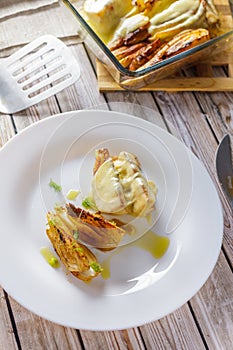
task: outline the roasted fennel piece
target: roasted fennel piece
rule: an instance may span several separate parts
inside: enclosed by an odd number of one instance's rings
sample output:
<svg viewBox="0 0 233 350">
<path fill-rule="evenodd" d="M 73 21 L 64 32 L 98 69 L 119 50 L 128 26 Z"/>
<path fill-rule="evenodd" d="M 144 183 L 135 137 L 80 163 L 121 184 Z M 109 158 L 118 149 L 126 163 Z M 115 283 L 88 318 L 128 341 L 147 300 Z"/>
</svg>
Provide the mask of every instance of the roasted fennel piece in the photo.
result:
<svg viewBox="0 0 233 350">
<path fill-rule="evenodd" d="M 76 277 L 84 281 L 89 281 L 100 274 L 102 269 L 96 258 L 95 254 L 91 251 L 91 247 L 99 249 L 104 251 L 113 249 L 117 247 L 125 233 L 125 231 L 114 224 L 106 220 L 100 215 L 91 213 L 80 208 L 76 208 L 73 204 L 67 204 L 66 207 L 56 207 L 52 213 L 52 211 L 47 213 L 47 218 L 48 222 L 46 232 L 48 237 L 61 261 L 67 269 L 69 271 Z"/>
</svg>

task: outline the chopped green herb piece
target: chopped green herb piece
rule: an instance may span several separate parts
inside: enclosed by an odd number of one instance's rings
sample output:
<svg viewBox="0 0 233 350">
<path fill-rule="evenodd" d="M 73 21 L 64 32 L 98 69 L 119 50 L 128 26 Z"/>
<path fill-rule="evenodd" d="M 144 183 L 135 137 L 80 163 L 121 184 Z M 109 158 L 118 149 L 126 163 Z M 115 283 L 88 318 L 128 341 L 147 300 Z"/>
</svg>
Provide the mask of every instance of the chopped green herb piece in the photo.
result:
<svg viewBox="0 0 233 350">
<path fill-rule="evenodd" d="M 56 216 L 53 217 L 53 218 L 49 220 L 47 224 L 50 226 L 53 226 L 60 225 L 62 222 L 60 218 Z"/>
<path fill-rule="evenodd" d="M 83 252 L 83 248 L 82 247 L 78 247 L 76 248 L 75 249 L 75 250 L 82 253 Z"/>
<path fill-rule="evenodd" d="M 94 271 L 95 272 L 102 272 L 103 270 L 103 269 L 100 265 L 100 264 L 96 262 L 92 262 L 90 265 L 90 266 Z"/>
<path fill-rule="evenodd" d="M 57 213 L 62 213 L 63 211 L 63 207 L 62 209 L 61 203 L 56 203 L 55 202 L 54 209 Z"/>
<path fill-rule="evenodd" d="M 87 197 L 83 200 L 82 205 L 87 209 L 91 208 L 90 209 L 98 210 L 95 204 L 95 203 L 91 197 Z"/>
<path fill-rule="evenodd" d="M 63 188 L 51 179 L 50 180 L 49 185 L 52 189 L 53 187 L 56 192 L 61 192 L 62 189 Z"/>
<path fill-rule="evenodd" d="M 49 220 L 47 224 L 49 226 L 55 226 L 55 222 L 53 220 Z"/>
<path fill-rule="evenodd" d="M 73 233 L 73 237 L 74 235 L 75 240 L 78 240 L 79 236 L 79 231 L 78 230 L 74 230 Z"/>
<path fill-rule="evenodd" d="M 69 190 L 69 191 L 66 196 L 68 200 L 75 200 L 79 194 L 80 192 L 81 191 L 73 190 Z"/>
</svg>

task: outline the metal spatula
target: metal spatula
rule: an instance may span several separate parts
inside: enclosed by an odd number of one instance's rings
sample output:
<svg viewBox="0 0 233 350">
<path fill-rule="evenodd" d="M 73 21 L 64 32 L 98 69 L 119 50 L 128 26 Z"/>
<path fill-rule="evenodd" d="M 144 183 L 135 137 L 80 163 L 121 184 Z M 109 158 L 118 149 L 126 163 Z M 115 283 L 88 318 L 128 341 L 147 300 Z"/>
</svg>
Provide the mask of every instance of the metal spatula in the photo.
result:
<svg viewBox="0 0 233 350">
<path fill-rule="evenodd" d="M 78 63 L 66 45 L 61 41 L 55 37 L 50 35 L 46 35 L 38 38 L 22 48 L 9 57 L 4 59 L 0 65 L 0 112 L 9 114 L 14 113 L 27 108 L 55 94 L 74 83 L 80 77 L 80 69 Z"/>
</svg>

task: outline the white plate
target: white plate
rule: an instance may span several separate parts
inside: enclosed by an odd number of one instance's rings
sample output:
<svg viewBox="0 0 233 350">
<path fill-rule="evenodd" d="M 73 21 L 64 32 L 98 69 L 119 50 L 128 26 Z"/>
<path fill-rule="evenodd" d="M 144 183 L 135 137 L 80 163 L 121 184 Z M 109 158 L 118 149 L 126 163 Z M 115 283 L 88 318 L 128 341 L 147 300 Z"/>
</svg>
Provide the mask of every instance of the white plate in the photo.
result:
<svg viewBox="0 0 233 350">
<path fill-rule="evenodd" d="M 143 120 L 121 113 L 105 111 L 76 111 L 48 118 L 25 129 L 4 146 L 0 152 L 0 210 L 2 214 L 0 237 L 0 282 L 3 288 L 17 301 L 30 310 L 47 319 L 62 325 L 75 328 L 98 330 L 120 329 L 137 326 L 163 317 L 181 306 L 198 291 L 208 278 L 217 260 L 221 248 L 223 229 L 222 211 L 217 192 L 207 172 L 201 163 L 181 142 L 159 127 Z M 165 256 L 157 260 L 147 251 L 132 243 L 110 253 L 97 253 L 99 259 L 107 261 L 110 265 L 111 276 L 107 279 L 98 277 L 88 285 L 65 273 L 64 268 L 54 269 L 46 263 L 40 253 L 41 246 L 51 246 L 45 233 L 46 221 L 46 211 L 64 199 L 48 186 L 50 178 L 62 185 L 64 194 L 71 188 L 80 188 L 84 196 L 88 194 L 94 155 L 94 149 L 100 146 L 107 146 L 113 154 L 123 150 L 131 151 L 138 156 L 147 177 L 155 181 L 159 190 L 152 230 L 158 234 L 167 235 L 171 241 Z"/>
</svg>

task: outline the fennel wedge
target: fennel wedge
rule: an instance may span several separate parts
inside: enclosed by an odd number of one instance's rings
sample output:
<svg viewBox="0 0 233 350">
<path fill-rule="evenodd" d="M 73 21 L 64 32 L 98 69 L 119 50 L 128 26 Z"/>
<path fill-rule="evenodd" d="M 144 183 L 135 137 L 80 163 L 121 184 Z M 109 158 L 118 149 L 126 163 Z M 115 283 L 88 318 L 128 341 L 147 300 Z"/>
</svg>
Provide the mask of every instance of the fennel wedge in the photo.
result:
<svg viewBox="0 0 233 350">
<path fill-rule="evenodd" d="M 93 214 L 85 210 L 78 208 L 71 204 L 67 204 L 66 207 L 56 207 L 53 212 L 47 212 L 47 218 L 48 222 L 46 232 L 48 237 L 61 261 L 67 269 L 69 271 L 76 277 L 84 281 L 89 281 L 98 276 L 103 271 L 94 253 L 86 245 L 86 244 L 94 248 L 105 251 L 113 249 L 117 247 L 125 233 L 125 231 L 117 226 L 113 223 L 104 219 L 100 214 Z"/>
</svg>

